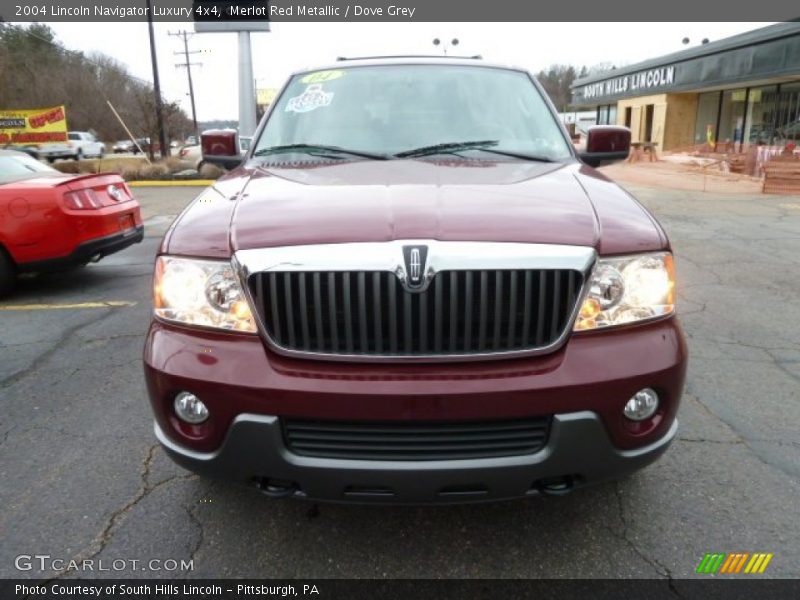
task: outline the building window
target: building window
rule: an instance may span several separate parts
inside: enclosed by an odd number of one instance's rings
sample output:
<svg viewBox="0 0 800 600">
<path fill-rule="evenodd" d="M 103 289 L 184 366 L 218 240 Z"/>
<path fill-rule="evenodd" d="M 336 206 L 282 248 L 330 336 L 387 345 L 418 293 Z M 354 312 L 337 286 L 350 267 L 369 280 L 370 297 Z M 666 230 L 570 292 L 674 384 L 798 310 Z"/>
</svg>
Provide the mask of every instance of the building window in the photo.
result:
<svg viewBox="0 0 800 600">
<path fill-rule="evenodd" d="M 641 141 L 648 142 L 652 142 L 653 127 L 654 113 L 654 104 L 649 104 L 645 106 L 645 112 L 644 119 L 645 117 L 644 128 L 644 134 Z"/>
<path fill-rule="evenodd" d="M 711 92 L 699 94 L 697 115 L 695 129 L 694 143 L 698 145 L 706 145 L 713 148 L 716 141 L 716 130 L 717 126 L 720 92 Z"/>
<path fill-rule="evenodd" d="M 631 128 L 632 120 L 632 107 L 628 106 L 629 107 L 625 107 L 625 112 L 624 123 L 625 127 Z"/>
<path fill-rule="evenodd" d="M 599 125 L 616 125 L 617 117 L 617 108 L 616 103 L 612 105 L 601 105 L 597 107 L 597 116 L 596 123 Z"/>
<path fill-rule="evenodd" d="M 722 104 L 720 113 L 717 146 L 717 150 L 723 152 L 739 152 L 745 135 L 743 130 L 747 97 L 747 89 L 725 90 L 722 96 Z"/>
<path fill-rule="evenodd" d="M 771 145 L 776 136 L 776 125 L 775 120 L 776 116 L 777 86 L 751 88 L 749 92 L 744 140 L 749 144 L 762 145 Z"/>
<path fill-rule="evenodd" d="M 791 142 L 797 143 L 800 142 L 800 82 L 796 82 L 789 84 L 781 84 L 776 100 L 775 117 L 775 127 L 777 142 L 783 144 Z"/>
</svg>

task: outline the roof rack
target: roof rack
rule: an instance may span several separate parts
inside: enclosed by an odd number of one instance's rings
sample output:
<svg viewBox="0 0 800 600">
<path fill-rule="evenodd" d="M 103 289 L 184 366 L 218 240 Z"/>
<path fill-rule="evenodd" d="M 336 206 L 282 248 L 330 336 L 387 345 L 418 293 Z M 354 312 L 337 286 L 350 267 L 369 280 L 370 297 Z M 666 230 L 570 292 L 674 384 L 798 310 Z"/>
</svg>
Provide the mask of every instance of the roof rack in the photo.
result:
<svg viewBox="0 0 800 600">
<path fill-rule="evenodd" d="M 401 59 L 406 58 L 428 58 L 463 59 L 482 60 L 482 55 L 463 56 L 447 55 L 380 55 L 376 56 L 370 56 L 348 57 L 341 56 L 337 57 L 337 61 L 367 60 L 372 59 L 386 59 L 397 58 Z"/>
</svg>

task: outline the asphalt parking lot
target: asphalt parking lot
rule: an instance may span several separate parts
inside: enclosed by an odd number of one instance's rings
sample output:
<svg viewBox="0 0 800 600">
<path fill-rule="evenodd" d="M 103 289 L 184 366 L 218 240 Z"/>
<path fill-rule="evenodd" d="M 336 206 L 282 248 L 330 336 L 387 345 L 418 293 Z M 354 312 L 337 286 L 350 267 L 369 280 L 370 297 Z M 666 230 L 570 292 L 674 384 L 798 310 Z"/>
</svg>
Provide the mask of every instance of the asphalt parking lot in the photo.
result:
<svg viewBox="0 0 800 600">
<path fill-rule="evenodd" d="M 800 577 L 800 318 L 793 312 L 800 304 L 800 197 L 718 195 L 642 188 L 633 189 L 665 225 L 674 243 L 679 280 L 679 310 L 692 353 L 677 440 L 661 461 L 623 482 L 582 490 L 561 498 L 540 498 L 495 504 L 429 508 L 322 505 L 269 499 L 246 487 L 202 480 L 174 466 L 155 443 L 142 375 L 141 352 L 149 317 L 152 262 L 159 240 L 174 215 L 200 190 L 190 188 L 138 188 L 148 226 L 145 242 L 77 272 L 23 280 L 19 293 L 0 302 L 0 576 L 44 579 L 60 575 L 51 569 L 16 570 L 15 557 L 45 553 L 53 558 L 142 561 L 121 571 L 81 573 L 85 576 L 162 577 L 633 577 L 690 578 L 706 552 L 769 552 L 775 555 L 763 577 Z M 194 560 L 192 571 L 141 570 L 152 559 Z"/>
</svg>

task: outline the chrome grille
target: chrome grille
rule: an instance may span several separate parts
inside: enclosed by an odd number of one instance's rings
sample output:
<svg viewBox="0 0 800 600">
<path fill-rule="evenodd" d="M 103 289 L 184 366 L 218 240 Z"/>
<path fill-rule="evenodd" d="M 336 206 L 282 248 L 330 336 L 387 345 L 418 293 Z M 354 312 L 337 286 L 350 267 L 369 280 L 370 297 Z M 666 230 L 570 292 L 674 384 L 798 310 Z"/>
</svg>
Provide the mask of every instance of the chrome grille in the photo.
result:
<svg viewBox="0 0 800 600">
<path fill-rule="evenodd" d="M 462 356 L 515 352 L 550 347 L 558 341 L 570 323 L 583 285 L 584 273 L 573 269 L 497 269 L 440 271 L 430 275 L 427 287 L 420 291 L 407 291 L 394 271 L 282 271 L 278 269 L 250 274 L 247 282 L 255 307 L 272 343 L 284 350 L 331 356 L 421 357 Z"/>
<path fill-rule="evenodd" d="M 497 421 L 411 422 L 330 421 L 297 419 L 282 419 L 284 436 L 288 449 L 293 453 L 306 456 L 363 460 L 448 460 L 484 458 L 532 454 L 541 450 L 547 442 L 551 420 L 550 415 L 522 419 Z"/>
</svg>

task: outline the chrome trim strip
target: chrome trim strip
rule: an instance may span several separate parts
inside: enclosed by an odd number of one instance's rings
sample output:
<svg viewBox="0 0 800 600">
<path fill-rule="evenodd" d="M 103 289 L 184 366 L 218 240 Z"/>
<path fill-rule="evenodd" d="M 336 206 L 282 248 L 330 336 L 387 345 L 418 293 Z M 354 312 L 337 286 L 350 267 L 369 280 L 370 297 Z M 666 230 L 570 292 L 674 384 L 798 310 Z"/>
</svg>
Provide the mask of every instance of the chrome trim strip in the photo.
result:
<svg viewBox="0 0 800 600">
<path fill-rule="evenodd" d="M 597 251 L 591 247 L 581 246 L 491 242 L 474 242 L 423 240 L 412 240 L 376 242 L 306 245 L 240 250 L 234 253 L 232 264 L 251 308 L 261 335 L 274 351 L 285 356 L 329 361 L 418 363 L 423 362 L 450 362 L 503 359 L 544 354 L 555 351 L 564 344 L 572 329 L 589 288 L 588 283 L 598 259 Z M 334 354 L 290 349 L 276 343 L 269 335 L 259 310 L 257 310 L 247 281 L 252 274 L 261 272 L 366 271 L 394 272 L 402 284 L 407 280 L 403 255 L 403 246 L 422 245 L 429 247 L 425 270 L 425 282 L 414 291 L 424 291 L 438 272 L 460 270 L 543 269 L 569 269 L 581 271 L 584 277 L 580 294 L 564 329 L 554 343 L 533 349 L 467 354 L 390 355 L 349 354 L 341 353 Z"/>
</svg>

